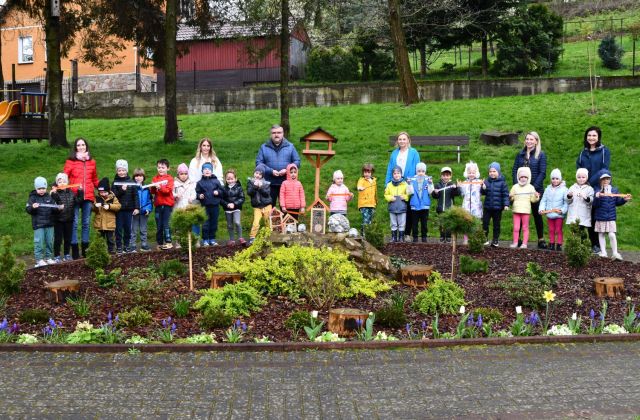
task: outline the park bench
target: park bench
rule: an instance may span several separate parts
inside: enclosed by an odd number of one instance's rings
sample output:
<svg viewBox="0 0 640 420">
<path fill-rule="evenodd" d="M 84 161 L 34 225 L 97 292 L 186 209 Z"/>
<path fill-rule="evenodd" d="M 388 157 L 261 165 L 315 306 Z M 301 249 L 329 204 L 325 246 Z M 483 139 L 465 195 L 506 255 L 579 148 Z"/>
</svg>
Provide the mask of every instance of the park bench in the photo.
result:
<svg viewBox="0 0 640 420">
<path fill-rule="evenodd" d="M 466 136 L 411 136 L 411 146 L 417 149 L 419 153 L 439 152 L 446 153 L 450 153 L 452 152 L 457 154 L 457 162 L 461 163 L 461 154 L 469 152 L 469 137 L 465 135 Z M 426 146 L 451 146 L 453 147 L 444 149 L 440 148 L 428 150 L 423 147 Z M 391 146 L 395 146 L 397 136 L 389 136 L 389 143 Z"/>
</svg>

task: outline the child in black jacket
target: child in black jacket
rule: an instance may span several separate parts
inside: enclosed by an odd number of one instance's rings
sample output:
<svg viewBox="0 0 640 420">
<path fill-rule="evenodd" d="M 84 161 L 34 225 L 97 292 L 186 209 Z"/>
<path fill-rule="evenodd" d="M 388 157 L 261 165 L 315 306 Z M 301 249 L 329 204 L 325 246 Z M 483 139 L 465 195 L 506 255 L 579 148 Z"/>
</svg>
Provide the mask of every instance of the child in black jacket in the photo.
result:
<svg viewBox="0 0 640 420">
<path fill-rule="evenodd" d="M 253 216 L 253 222 L 250 234 L 250 244 L 252 243 L 260 228 L 260 221 L 263 219 L 268 220 L 272 207 L 272 203 L 270 189 L 270 183 L 264 179 L 264 175 L 266 168 L 264 164 L 260 164 L 254 169 L 254 178 L 249 178 L 247 186 L 247 192 L 251 199 L 251 204 L 254 209 Z"/>
<path fill-rule="evenodd" d="M 222 185 L 213 172 L 213 165 L 208 162 L 202 165 L 202 178 L 196 185 L 196 195 L 200 202 L 205 208 L 207 215 L 207 220 L 203 226 L 202 246 L 214 246 L 218 245 L 215 239 L 218 226 L 219 206 L 221 202 L 223 191 Z"/>
<path fill-rule="evenodd" d="M 72 261 L 71 251 L 71 241 L 75 211 L 75 206 L 77 202 L 77 197 L 70 188 L 67 188 L 68 182 L 68 176 L 63 172 L 56 175 L 56 182 L 52 187 L 51 196 L 58 205 L 63 207 L 55 216 L 53 249 L 56 263 L 63 261 Z M 64 240 L 63 255 L 61 257 L 61 247 Z"/>
<path fill-rule="evenodd" d="M 34 253 L 36 262 L 35 267 L 41 267 L 50 264 L 56 264 L 52 254 L 54 230 L 54 216 L 60 208 L 53 199 L 47 192 L 47 180 L 43 177 L 37 177 L 34 181 L 34 190 L 31 191 L 26 207 L 26 211 L 31 215 L 34 234 Z"/>
<path fill-rule="evenodd" d="M 131 236 L 131 231 L 133 216 L 139 214 L 140 209 L 138 193 L 136 183 L 128 176 L 128 161 L 121 159 L 116 161 L 116 173 L 112 187 L 112 190 L 121 205 L 121 209 L 116 214 L 116 228 L 115 233 L 116 253 L 130 252 L 134 250 L 129 244 Z"/>
<path fill-rule="evenodd" d="M 223 189 L 222 201 L 222 205 L 225 212 L 226 219 L 229 236 L 229 245 L 235 244 L 234 236 L 242 246 L 247 242 L 242 236 L 241 217 L 241 211 L 245 198 L 242 186 L 237 179 L 236 171 L 233 169 L 228 169 L 225 173 L 225 178 L 226 184 Z"/>
<path fill-rule="evenodd" d="M 443 167 L 441 170 L 441 176 L 440 181 L 436 184 L 432 193 L 433 198 L 437 199 L 437 204 L 436 211 L 438 215 L 449 209 L 454 203 L 454 197 L 459 195 L 456 183 L 451 181 L 452 175 L 452 171 L 450 167 Z M 440 242 L 451 242 L 451 232 L 440 227 Z"/>
</svg>

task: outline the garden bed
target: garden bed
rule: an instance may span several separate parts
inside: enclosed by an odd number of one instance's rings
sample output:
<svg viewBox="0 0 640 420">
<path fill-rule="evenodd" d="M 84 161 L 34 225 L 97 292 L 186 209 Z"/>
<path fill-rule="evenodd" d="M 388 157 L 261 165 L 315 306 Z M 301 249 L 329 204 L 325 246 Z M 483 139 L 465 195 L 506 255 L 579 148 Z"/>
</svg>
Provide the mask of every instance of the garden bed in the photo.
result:
<svg viewBox="0 0 640 420">
<path fill-rule="evenodd" d="M 9 323 L 18 322 L 19 315 L 27 309 L 43 309 L 67 331 L 72 332 L 79 321 L 88 321 L 97 326 L 107 322 L 107 315 L 110 311 L 114 316 L 135 306 L 145 306 L 152 315 L 152 321 L 144 326 L 124 329 L 127 335 L 137 334 L 149 337 L 160 328 L 162 320 L 172 316 L 176 326 L 175 336 L 184 337 L 202 332 L 197 320 L 197 312 L 192 309 L 185 318 L 176 318 L 173 308 L 174 299 L 188 296 L 193 303 L 201 295 L 189 291 L 188 275 L 166 280 L 151 292 L 140 294 L 125 290 L 119 284 L 111 288 L 98 287 L 92 270 L 84 265 L 82 260 L 57 265 L 28 270 L 20 293 L 9 298 L 4 312 Z M 458 274 L 456 282 L 464 288 L 467 312 L 479 307 L 495 308 L 505 316 L 493 329 L 508 329 L 515 318 L 515 303 L 500 289 L 492 286 L 512 274 L 523 275 L 528 262 L 536 262 L 546 271 L 558 272 L 558 284 L 552 289 L 556 293 L 550 324 L 566 324 L 572 313 L 577 312 L 588 326 L 591 308 L 597 314 L 602 306 L 602 299 L 595 296 L 593 289 L 593 278 L 612 275 L 623 278 L 625 284 L 625 297 L 609 300 L 606 321 L 621 325 L 628 308 L 627 296 L 635 303 L 640 298 L 639 265 L 594 257 L 584 269 L 569 268 L 563 253 L 548 251 L 495 248 L 486 248 L 482 255 L 472 255 L 489 261 L 488 273 Z M 304 300 L 295 302 L 283 297 L 270 297 L 262 310 L 242 319 L 248 326 L 244 341 L 265 336 L 276 342 L 302 341 L 307 336 L 302 332 L 296 336 L 283 325 L 292 312 L 300 310 L 319 310 Z M 387 245 L 383 250 L 386 255 L 398 257 L 418 263 L 431 265 L 446 277 L 450 270 L 450 246 L 439 244 L 419 244 L 401 243 Z M 44 283 L 63 279 L 80 280 L 80 297 L 86 297 L 91 303 L 90 315 L 79 318 L 69 304 L 53 304 L 43 288 Z M 186 265 L 186 254 L 179 250 L 173 250 L 115 256 L 109 268 L 122 268 L 121 278 L 133 269 L 158 265 L 165 260 L 179 259 Z M 196 289 L 208 288 L 210 283 L 203 272 L 216 258 L 233 255 L 240 247 L 199 248 L 194 254 L 194 279 Z M 418 291 L 398 284 L 392 289 L 405 292 L 408 296 L 405 312 L 413 328 L 420 331 L 425 324 L 427 337 L 432 338 L 431 324 L 433 317 L 417 313 L 410 305 Z M 374 312 L 384 305 L 389 294 L 383 293 L 374 298 L 361 297 L 337 302 L 333 307 L 349 307 Z M 461 315 L 440 315 L 439 332 L 454 332 Z M 384 328 L 376 324 L 373 328 L 401 338 L 408 338 L 404 328 Z M 45 324 L 20 323 L 20 331 L 40 334 Z M 223 341 L 225 328 L 213 330 L 219 342 Z M 328 307 L 320 310 L 319 318 L 328 321 Z M 461 254 L 467 254 L 467 247 L 461 247 Z M 577 298 L 583 302 L 580 306 L 575 305 Z M 524 308 L 524 313 L 529 313 L 529 308 Z"/>
</svg>

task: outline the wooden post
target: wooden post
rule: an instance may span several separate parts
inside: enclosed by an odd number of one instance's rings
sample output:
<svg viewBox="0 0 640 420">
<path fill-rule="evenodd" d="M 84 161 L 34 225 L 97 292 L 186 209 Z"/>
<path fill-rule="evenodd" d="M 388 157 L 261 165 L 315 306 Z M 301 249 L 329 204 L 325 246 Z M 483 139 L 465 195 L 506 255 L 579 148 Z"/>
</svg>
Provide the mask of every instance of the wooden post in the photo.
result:
<svg viewBox="0 0 640 420">
<path fill-rule="evenodd" d="M 191 232 L 188 232 L 188 246 L 189 266 L 189 277 L 190 291 L 194 290 L 193 278 L 192 259 L 192 248 L 191 250 L 192 245 L 191 236 Z"/>
</svg>

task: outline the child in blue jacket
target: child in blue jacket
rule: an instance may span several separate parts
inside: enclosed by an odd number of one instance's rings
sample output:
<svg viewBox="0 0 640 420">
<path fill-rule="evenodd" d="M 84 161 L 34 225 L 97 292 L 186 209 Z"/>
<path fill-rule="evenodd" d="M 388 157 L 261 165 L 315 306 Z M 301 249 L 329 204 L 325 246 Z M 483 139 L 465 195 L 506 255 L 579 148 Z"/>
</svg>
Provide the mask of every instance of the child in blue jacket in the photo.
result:
<svg viewBox="0 0 640 420">
<path fill-rule="evenodd" d="M 411 182 L 409 190 L 411 195 L 409 203 L 412 213 L 412 222 L 413 242 L 418 242 L 418 225 L 421 224 L 421 236 L 422 242 L 427 242 L 427 237 L 428 227 L 427 227 L 430 205 L 430 194 L 434 191 L 434 186 L 431 177 L 426 176 L 427 165 L 420 161 L 416 166 L 416 175 Z"/>
<path fill-rule="evenodd" d="M 612 258 L 618 260 L 622 260 L 622 256 L 618 253 L 616 233 L 617 229 L 616 224 L 616 207 L 623 205 L 631 199 L 631 195 L 627 194 L 623 196 L 614 196 L 614 194 L 619 194 L 619 190 L 615 187 L 611 185 L 611 173 L 606 168 L 599 171 L 598 178 L 601 186 L 596 190 L 593 206 L 595 210 L 595 221 L 594 230 L 598 233 L 598 237 L 601 250 L 599 254 L 602 257 L 607 257 L 605 233 L 608 233 L 612 254 Z"/>
<path fill-rule="evenodd" d="M 567 196 L 568 190 L 562 180 L 561 171 L 557 168 L 552 170 L 550 175 L 551 183 L 545 190 L 540 202 L 539 209 L 539 214 L 546 214 L 549 230 L 549 250 L 561 251 L 563 242 L 563 233 L 562 231 L 564 218 L 568 210 L 568 205 Z"/>
<path fill-rule="evenodd" d="M 133 253 L 137 248 L 137 236 L 140 235 L 141 245 L 140 250 L 149 252 L 150 248 L 147 241 L 147 224 L 150 213 L 153 211 L 153 205 L 152 196 L 148 188 L 142 188 L 146 177 L 144 169 L 140 168 L 135 168 L 133 175 L 134 181 L 137 183 L 136 188 L 138 196 L 139 208 L 137 213 L 134 209 L 132 220 L 131 235 L 129 248 Z"/>
<path fill-rule="evenodd" d="M 509 195 L 509 190 L 505 179 L 501 172 L 501 165 L 497 162 L 492 162 L 489 166 L 489 177 L 483 182 L 481 193 L 486 196 L 483 207 L 483 214 L 482 219 L 483 225 L 483 229 L 488 240 L 489 237 L 489 223 L 493 220 L 493 236 L 491 241 L 487 240 L 484 245 L 498 246 L 500 233 L 502 212 L 508 209 L 510 204 Z"/>
</svg>

